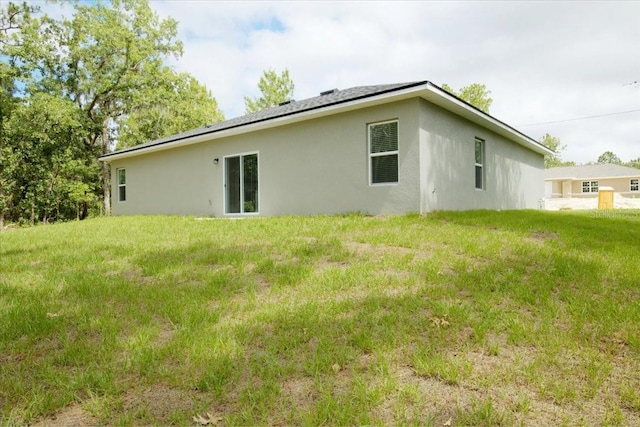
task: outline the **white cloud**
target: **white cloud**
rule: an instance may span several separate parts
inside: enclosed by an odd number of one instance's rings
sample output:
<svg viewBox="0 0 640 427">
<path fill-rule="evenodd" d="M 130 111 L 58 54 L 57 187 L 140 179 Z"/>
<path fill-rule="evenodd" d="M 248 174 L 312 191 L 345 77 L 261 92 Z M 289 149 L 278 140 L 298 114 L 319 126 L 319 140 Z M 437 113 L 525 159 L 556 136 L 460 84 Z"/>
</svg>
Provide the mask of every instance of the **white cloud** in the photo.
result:
<svg viewBox="0 0 640 427">
<path fill-rule="evenodd" d="M 256 2 L 174 1 L 153 1 L 151 5 L 161 17 L 173 17 L 179 21 L 180 38 L 184 43 L 184 56 L 174 63 L 178 70 L 192 73 L 210 89 L 228 118 L 243 114 L 243 96 L 257 96 L 257 82 L 263 70 L 270 67 L 279 70 L 288 68 L 295 83 L 297 100 L 312 96 L 325 89 L 430 79 L 435 84 L 446 82 L 456 89 L 475 82 L 486 84 L 493 96 L 492 114 L 511 125 L 537 123 L 640 109 L 640 86 L 622 85 L 640 79 L 640 2 Z M 587 120 L 523 127 L 524 132 L 537 139 L 548 132 L 569 146 L 563 157 L 581 163 L 595 160 L 603 151 L 612 150 L 624 160 L 640 157 L 640 112 Z"/>
</svg>

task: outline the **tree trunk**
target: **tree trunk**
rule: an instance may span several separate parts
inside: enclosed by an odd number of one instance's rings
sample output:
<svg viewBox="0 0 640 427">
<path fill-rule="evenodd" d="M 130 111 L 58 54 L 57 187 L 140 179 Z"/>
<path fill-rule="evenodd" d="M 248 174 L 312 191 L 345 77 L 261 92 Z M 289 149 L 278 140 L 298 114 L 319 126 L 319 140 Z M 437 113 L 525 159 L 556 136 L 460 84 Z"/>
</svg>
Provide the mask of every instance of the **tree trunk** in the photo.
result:
<svg viewBox="0 0 640 427">
<path fill-rule="evenodd" d="M 101 168 L 102 172 L 103 195 L 104 197 L 104 212 L 107 217 L 111 214 L 111 198 L 110 175 L 110 170 L 108 162 L 102 162 Z M 109 150 L 109 133 L 108 129 L 109 119 L 108 117 L 103 121 L 102 132 L 102 154 L 108 154 Z"/>
</svg>

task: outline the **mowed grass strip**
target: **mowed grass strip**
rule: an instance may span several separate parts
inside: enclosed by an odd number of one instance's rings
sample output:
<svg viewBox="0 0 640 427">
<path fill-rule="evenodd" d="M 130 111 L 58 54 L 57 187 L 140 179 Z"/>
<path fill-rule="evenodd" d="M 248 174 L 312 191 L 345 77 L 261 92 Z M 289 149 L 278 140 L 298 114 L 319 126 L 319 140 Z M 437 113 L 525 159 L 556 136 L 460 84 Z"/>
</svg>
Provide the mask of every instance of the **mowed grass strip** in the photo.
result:
<svg viewBox="0 0 640 427">
<path fill-rule="evenodd" d="M 127 425 L 259 425 L 640 425 L 640 211 L 605 218 L 588 212 L 478 211 L 380 217 L 357 215 L 202 221 L 189 217 L 115 217 L 0 232 L 0 425 L 59 425 L 90 424 Z"/>
</svg>

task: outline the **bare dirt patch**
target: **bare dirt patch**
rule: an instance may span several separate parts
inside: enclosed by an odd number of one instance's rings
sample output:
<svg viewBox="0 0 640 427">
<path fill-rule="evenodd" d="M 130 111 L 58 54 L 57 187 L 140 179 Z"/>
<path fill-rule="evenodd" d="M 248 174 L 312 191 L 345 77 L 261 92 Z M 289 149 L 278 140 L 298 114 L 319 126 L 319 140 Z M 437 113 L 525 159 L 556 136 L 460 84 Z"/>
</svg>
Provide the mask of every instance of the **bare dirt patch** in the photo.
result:
<svg viewBox="0 0 640 427">
<path fill-rule="evenodd" d="M 285 381 L 281 387 L 282 395 L 286 401 L 295 406 L 297 410 L 306 410 L 312 406 L 315 400 L 314 394 L 315 386 L 313 379 L 309 377 L 300 377 L 298 378 L 292 378 Z"/>
<path fill-rule="evenodd" d="M 86 427 L 99 425 L 98 420 L 83 409 L 81 405 L 77 403 L 73 403 L 73 404 L 64 408 L 53 416 L 43 419 L 31 425 L 34 427 Z"/>
<path fill-rule="evenodd" d="M 123 408 L 123 412 L 135 414 L 137 413 L 146 414 L 154 419 L 158 421 L 167 421 L 173 413 L 178 411 L 182 412 L 187 411 L 191 408 L 195 409 L 193 399 L 189 392 L 172 388 L 168 386 L 160 384 L 156 384 L 143 390 L 137 389 L 132 389 L 122 398 Z"/>
<path fill-rule="evenodd" d="M 141 268 L 134 269 L 128 270 L 123 273 L 117 270 L 113 270 L 106 273 L 108 277 L 109 276 L 114 276 L 121 275 L 122 278 L 128 282 L 142 284 L 148 284 L 153 281 L 153 277 L 143 275 Z"/>
<path fill-rule="evenodd" d="M 398 383 L 397 390 L 389 394 L 372 412 L 386 425 L 411 423 L 427 420 L 435 425 L 454 425 L 464 419 L 464 414 L 472 414 L 489 401 L 497 417 L 508 425 L 601 425 L 615 422 L 611 408 L 618 406 L 622 408 L 619 419 L 623 425 L 640 425 L 640 411 L 619 404 L 616 390 L 622 383 L 630 389 L 637 389 L 640 383 L 635 374 L 640 368 L 637 362 L 631 362 L 628 357 L 612 357 L 612 367 L 593 397 L 585 395 L 569 401 L 558 402 L 551 398 L 539 388 L 546 378 L 530 378 L 526 376 L 527 367 L 534 363 L 538 356 L 535 348 L 507 345 L 503 337 L 488 337 L 499 349 L 497 354 L 490 354 L 481 350 L 459 353 L 458 357 L 464 357 L 472 366 L 472 374 L 457 384 L 451 384 L 437 378 L 419 375 L 413 368 L 401 362 L 391 370 Z M 583 378 L 567 378 L 561 371 L 556 376 L 575 389 L 584 388 Z M 569 353 L 559 355 L 558 362 L 560 371 L 578 355 Z M 556 379 L 552 371 L 556 369 L 552 366 L 544 369 L 545 377 L 549 375 Z"/>
<path fill-rule="evenodd" d="M 370 258 L 374 256 L 378 259 L 390 254 L 411 255 L 420 259 L 425 259 L 430 257 L 431 253 L 425 250 L 389 245 L 374 245 L 367 243 L 349 241 L 345 245 L 346 247 L 357 255 L 362 257 L 364 256 Z"/>
<path fill-rule="evenodd" d="M 170 342 L 173 338 L 175 334 L 175 329 L 173 325 L 169 322 L 158 321 L 162 324 L 157 336 L 153 340 L 153 345 L 160 347 L 165 345 Z"/>
<path fill-rule="evenodd" d="M 529 236 L 524 239 L 527 241 L 537 243 L 543 243 L 549 240 L 558 240 L 560 236 L 556 233 L 550 232 L 536 231 L 532 231 Z"/>
</svg>

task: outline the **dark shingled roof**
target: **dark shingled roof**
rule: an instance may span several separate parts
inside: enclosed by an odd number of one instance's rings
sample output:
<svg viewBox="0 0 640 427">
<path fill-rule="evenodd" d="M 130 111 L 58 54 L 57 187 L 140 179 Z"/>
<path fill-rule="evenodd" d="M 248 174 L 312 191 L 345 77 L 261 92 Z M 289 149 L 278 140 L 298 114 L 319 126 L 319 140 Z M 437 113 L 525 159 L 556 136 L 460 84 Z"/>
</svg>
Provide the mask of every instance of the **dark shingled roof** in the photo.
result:
<svg viewBox="0 0 640 427">
<path fill-rule="evenodd" d="M 408 83 L 367 86 L 355 87 L 326 94 L 265 109 L 255 113 L 249 114 L 214 124 L 191 130 L 178 134 L 162 138 L 108 154 L 102 157 L 107 158 L 112 155 L 135 151 L 149 147 L 160 145 L 201 135 L 208 134 L 283 117 L 297 114 L 308 111 L 361 99 L 429 83 L 428 80 Z"/>
</svg>

